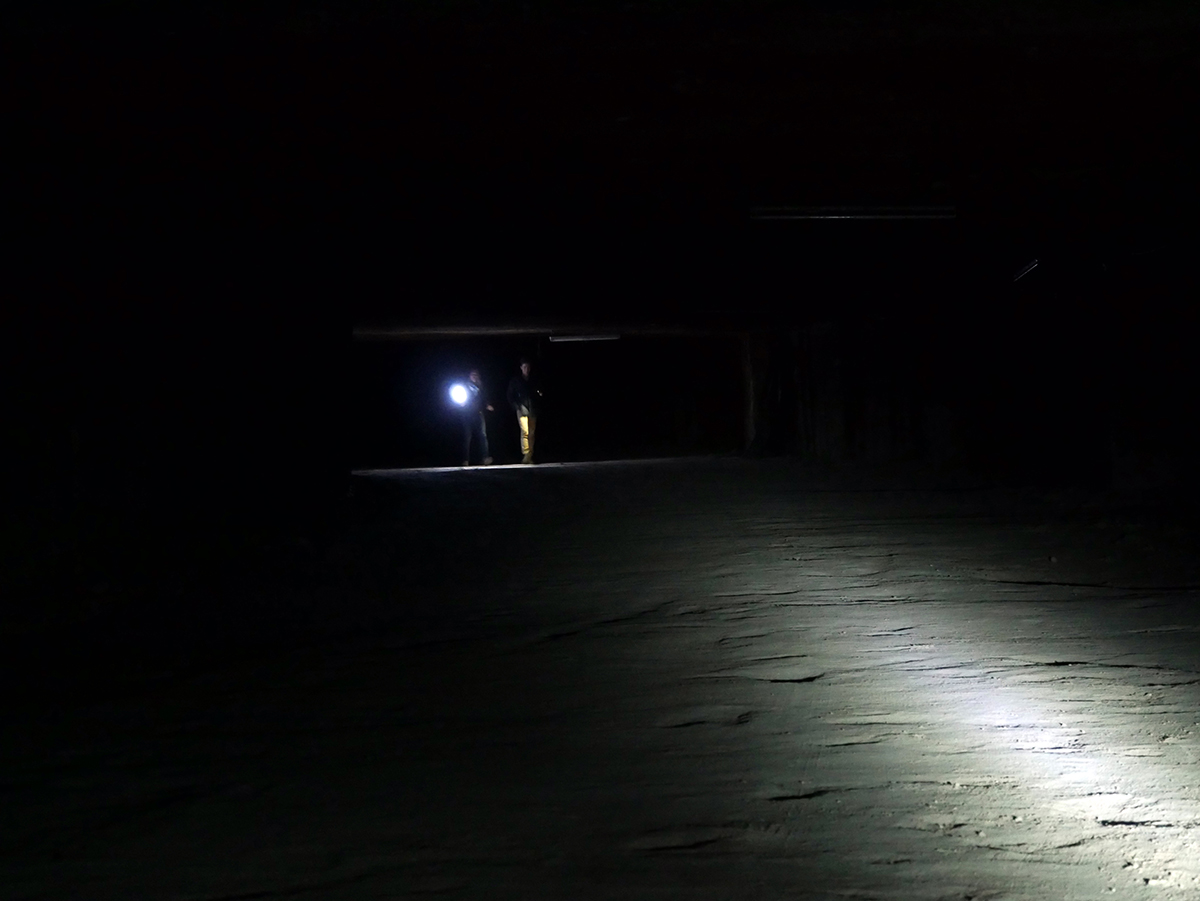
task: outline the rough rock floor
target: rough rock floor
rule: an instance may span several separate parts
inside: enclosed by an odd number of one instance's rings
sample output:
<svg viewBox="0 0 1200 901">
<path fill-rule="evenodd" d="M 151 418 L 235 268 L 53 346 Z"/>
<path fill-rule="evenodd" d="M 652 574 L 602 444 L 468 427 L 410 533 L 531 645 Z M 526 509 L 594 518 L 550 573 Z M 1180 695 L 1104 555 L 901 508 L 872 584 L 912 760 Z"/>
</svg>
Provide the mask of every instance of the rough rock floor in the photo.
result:
<svg viewBox="0 0 1200 901">
<path fill-rule="evenodd" d="M 148 619 L 133 639 L 104 638 L 128 661 L 150 646 L 156 661 L 112 686 L 53 698 L 10 714 L 2 747 L 0 897 L 16 899 L 351 899 L 384 898 L 995 899 L 1196 898 L 1200 893 L 1200 583 L 1191 524 L 1108 498 L 1012 491 L 869 490 L 827 480 L 790 463 L 725 459 L 380 473 L 358 478 L 354 506 L 329 544 L 313 558 L 230 585 L 224 598 L 184 592 L 172 620 Z"/>
</svg>

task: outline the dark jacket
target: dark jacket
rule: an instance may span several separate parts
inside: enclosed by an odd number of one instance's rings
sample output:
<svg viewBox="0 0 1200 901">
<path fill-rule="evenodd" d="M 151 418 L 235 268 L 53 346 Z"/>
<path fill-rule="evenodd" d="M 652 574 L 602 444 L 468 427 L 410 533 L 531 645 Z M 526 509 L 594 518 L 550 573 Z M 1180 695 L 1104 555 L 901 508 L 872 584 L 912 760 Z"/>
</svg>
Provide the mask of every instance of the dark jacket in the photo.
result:
<svg viewBox="0 0 1200 901">
<path fill-rule="evenodd" d="M 507 391 L 507 399 L 509 404 L 518 416 L 537 415 L 538 409 L 538 402 L 541 393 L 538 389 L 536 381 L 531 377 L 527 381 L 522 374 L 518 374 L 510 380 Z"/>
<path fill-rule="evenodd" d="M 464 413 L 472 415 L 482 413 L 486 406 L 486 402 L 481 385 L 469 381 L 465 384 L 468 394 L 468 398 L 462 409 Z"/>
</svg>

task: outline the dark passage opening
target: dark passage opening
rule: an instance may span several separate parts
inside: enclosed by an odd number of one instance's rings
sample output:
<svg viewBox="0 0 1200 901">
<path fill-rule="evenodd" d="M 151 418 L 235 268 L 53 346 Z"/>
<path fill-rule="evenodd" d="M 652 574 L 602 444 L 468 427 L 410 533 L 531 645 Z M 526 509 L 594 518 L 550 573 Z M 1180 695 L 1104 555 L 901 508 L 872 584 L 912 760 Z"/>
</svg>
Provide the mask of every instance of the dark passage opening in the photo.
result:
<svg viewBox="0 0 1200 901">
<path fill-rule="evenodd" d="M 485 414 L 490 448 L 496 463 L 514 463 L 520 460 L 518 427 L 505 390 L 522 356 L 529 358 L 544 393 L 536 431 L 537 461 L 552 462 L 724 453 L 738 451 L 741 440 L 743 391 L 739 343 L 732 335 L 668 335 L 626 334 L 613 341 L 552 341 L 546 333 L 517 336 L 485 334 L 464 337 L 355 342 L 351 379 L 351 458 L 354 469 L 459 464 L 462 440 L 459 412 L 448 399 L 449 386 L 479 368 L 486 401 L 496 409 Z"/>
</svg>

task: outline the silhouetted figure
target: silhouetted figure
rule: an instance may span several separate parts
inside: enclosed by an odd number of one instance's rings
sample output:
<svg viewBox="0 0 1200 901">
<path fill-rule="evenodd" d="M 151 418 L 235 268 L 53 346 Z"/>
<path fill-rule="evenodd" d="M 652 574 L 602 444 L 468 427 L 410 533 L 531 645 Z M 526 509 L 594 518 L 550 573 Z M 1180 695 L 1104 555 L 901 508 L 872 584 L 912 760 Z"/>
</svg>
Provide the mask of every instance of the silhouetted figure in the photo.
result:
<svg viewBox="0 0 1200 901">
<path fill-rule="evenodd" d="M 531 366 L 527 359 L 522 358 L 520 362 L 519 373 L 510 380 L 507 392 L 507 399 L 517 416 L 521 438 L 522 463 L 533 464 L 534 444 L 538 407 L 538 400 L 541 396 L 541 392 L 531 377 Z"/>
<path fill-rule="evenodd" d="M 467 399 L 461 411 L 463 430 L 463 466 L 470 466 L 472 440 L 474 439 L 480 451 L 483 465 L 490 465 L 493 461 L 489 449 L 484 411 L 494 411 L 494 407 L 486 403 L 479 371 L 473 369 L 469 374 L 467 388 Z"/>
</svg>

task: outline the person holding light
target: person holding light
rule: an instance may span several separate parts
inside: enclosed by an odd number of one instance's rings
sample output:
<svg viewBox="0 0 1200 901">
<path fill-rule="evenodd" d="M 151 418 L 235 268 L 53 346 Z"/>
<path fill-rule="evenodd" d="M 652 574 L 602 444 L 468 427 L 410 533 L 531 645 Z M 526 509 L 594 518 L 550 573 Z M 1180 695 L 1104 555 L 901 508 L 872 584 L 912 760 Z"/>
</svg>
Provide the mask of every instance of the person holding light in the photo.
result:
<svg viewBox="0 0 1200 901">
<path fill-rule="evenodd" d="M 463 441 L 462 466 L 470 466 L 472 440 L 474 440 L 481 454 L 483 465 L 489 465 L 494 461 L 489 452 L 486 423 L 484 411 L 494 411 L 494 407 L 486 403 L 479 371 L 474 369 L 470 371 L 463 398 L 460 404 L 463 430 Z"/>
</svg>

